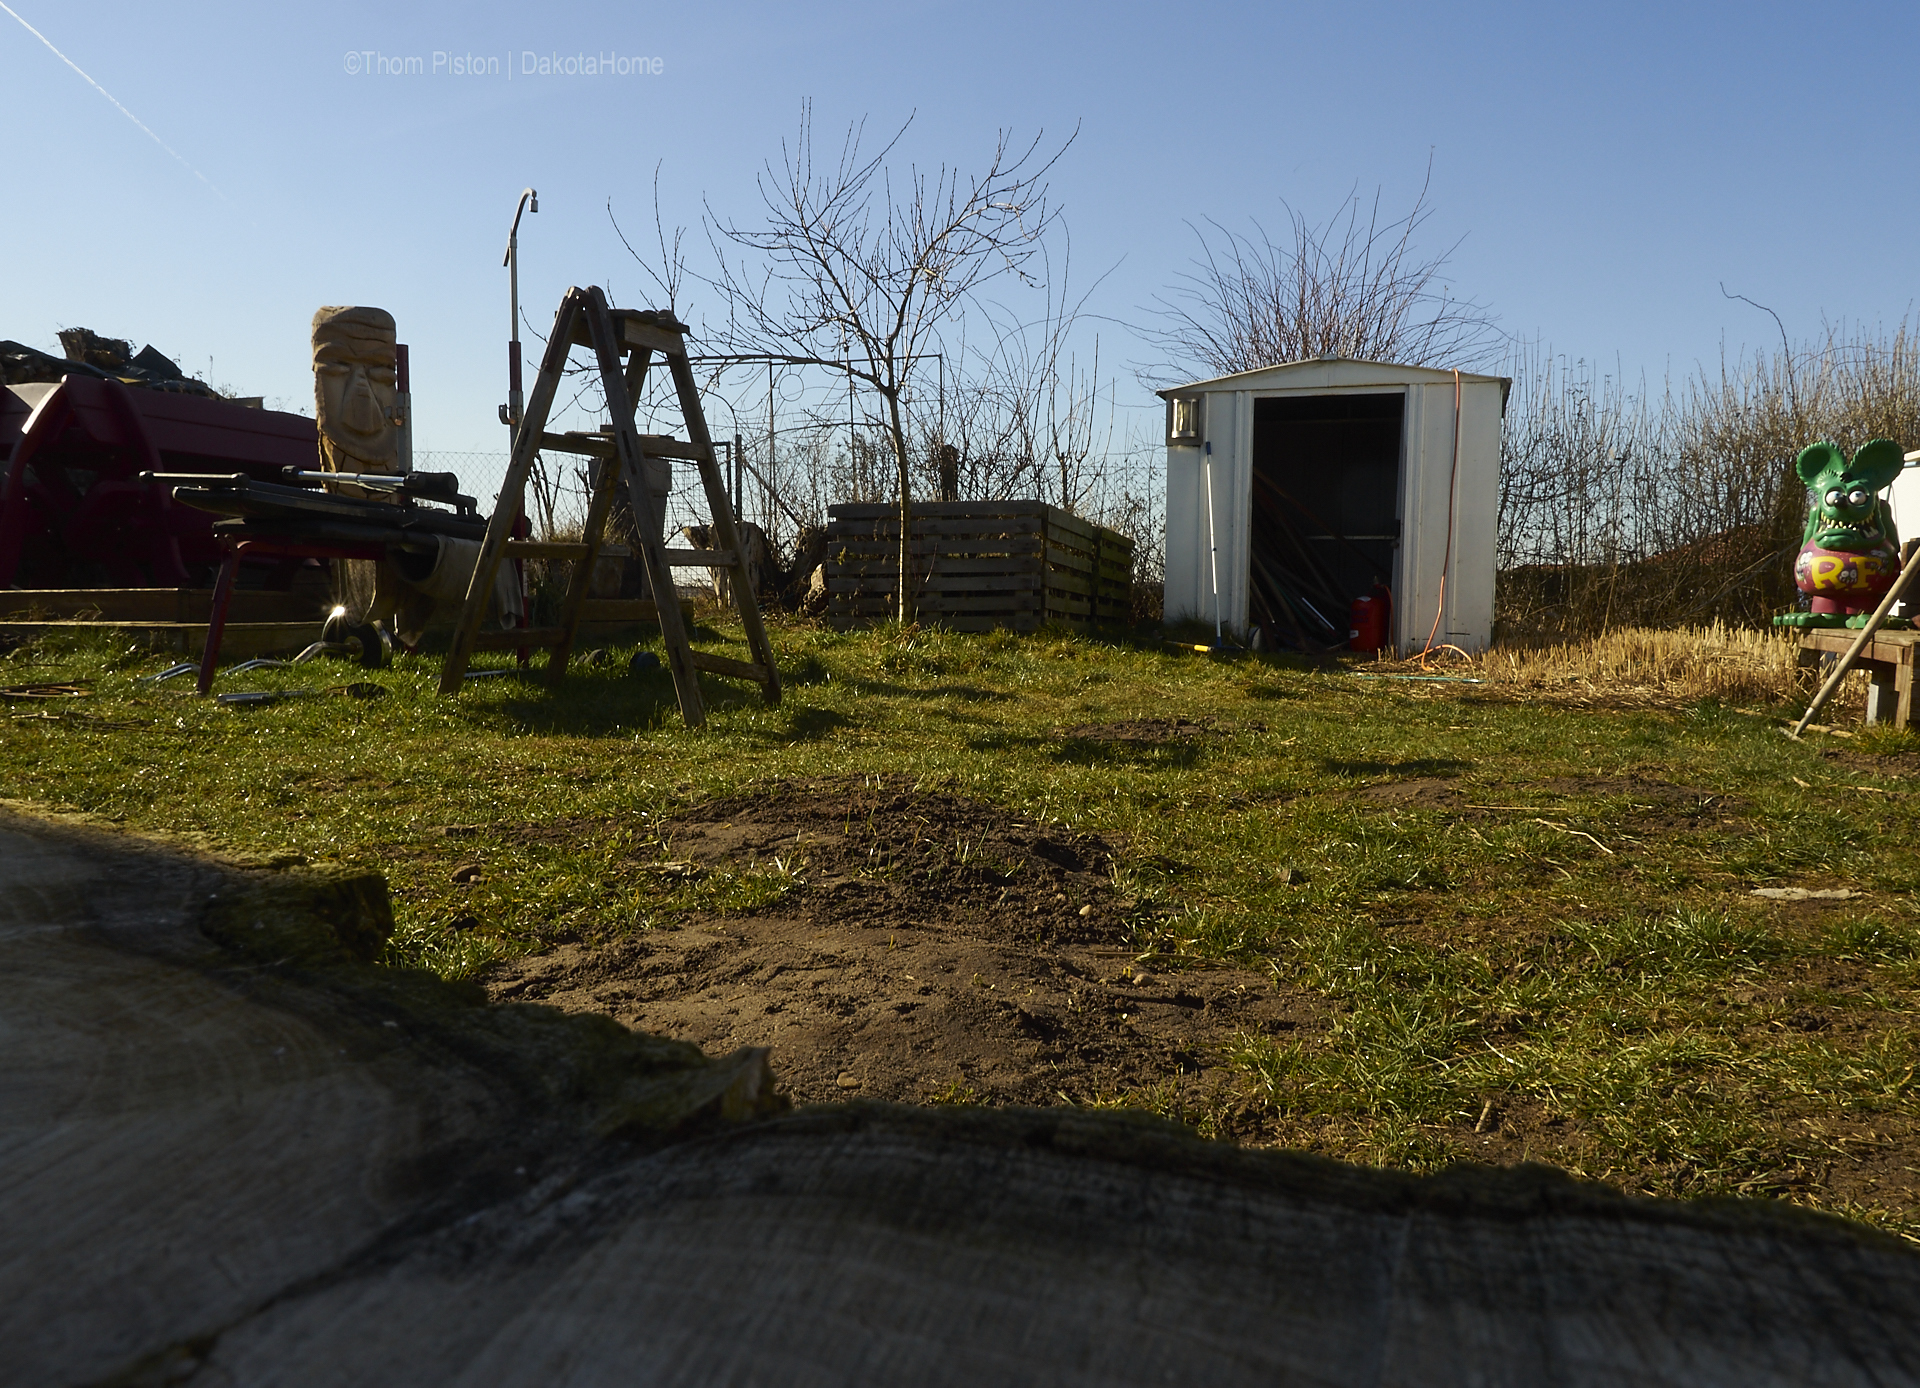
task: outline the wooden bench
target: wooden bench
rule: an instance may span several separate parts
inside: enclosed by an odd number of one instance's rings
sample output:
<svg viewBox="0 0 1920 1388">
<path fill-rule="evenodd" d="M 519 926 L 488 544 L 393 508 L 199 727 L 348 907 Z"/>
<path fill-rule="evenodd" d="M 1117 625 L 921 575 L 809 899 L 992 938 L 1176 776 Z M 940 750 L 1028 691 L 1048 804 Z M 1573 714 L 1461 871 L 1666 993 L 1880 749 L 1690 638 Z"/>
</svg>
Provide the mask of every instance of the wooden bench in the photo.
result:
<svg viewBox="0 0 1920 1388">
<path fill-rule="evenodd" d="M 1916 646 L 1920 644 L 1920 631 L 1909 630 L 1877 631 L 1854 664 L 1869 673 L 1870 682 L 1866 714 L 1867 723 L 1891 722 L 1897 728 L 1914 727 L 1914 667 Z M 1819 666 L 1828 656 L 1837 659 L 1846 653 L 1858 636 L 1858 631 L 1844 628 L 1804 630 L 1800 640 L 1799 663 L 1803 668 Z"/>
</svg>

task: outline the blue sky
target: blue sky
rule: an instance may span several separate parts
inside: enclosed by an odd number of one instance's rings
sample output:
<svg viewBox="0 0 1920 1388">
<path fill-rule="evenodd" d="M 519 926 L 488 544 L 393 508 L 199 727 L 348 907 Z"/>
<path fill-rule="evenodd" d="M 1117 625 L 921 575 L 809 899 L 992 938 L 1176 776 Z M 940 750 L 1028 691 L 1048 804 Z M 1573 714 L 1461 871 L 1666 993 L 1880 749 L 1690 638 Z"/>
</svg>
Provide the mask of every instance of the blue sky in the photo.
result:
<svg viewBox="0 0 1920 1388">
<path fill-rule="evenodd" d="M 1904 71 L 1920 48 L 1920 7 L 1904 4 L 1806 6 L 1277 4 L 1255 6 L 395 4 L 9 4 L 179 155 L 171 156 L 13 19 L 0 12 L 0 89 L 7 94 L 10 192 L 0 226 L 0 335 L 56 350 L 55 331 L 75 324 L 153 344 L 222 386 L 310 410 L 306 324 L 323 302 L 386 306 L 412 348 L 419 447 L 500 449 L 506 285 L 500 256 L 517 192 L 538 186 L 542 211 L 523 228 L 523 302 L 543 322 L 568 283 L 609 282 L 619 303 L 647 298 L 606 220 L 609 197 L 630 231 L 648 229 L 655 163 L 667 218 L 697 224 L 702 197 L 721 213 L 752 216 L 754 176 L 812 99 L 823 132 L 864 116 L 880 131 L 915 115 L 904 149 L 923 162 L 980 163 L 997 132 L 1081 134 L 1052 181 L 1072 233 L 1076 278 L 1111 270 L 1088 309 L 1130 321 L 1192 256 L 1191 218 L 1282 223 L 1281 198 L 1321 218 L 1354 186 L 1403 208 L 1432 159 L 1430 248 L 1464 238 L 1451 267 L 1457 292 L 1488 302 L 1506 330 L 1654 376 L 1776 338 L 1771 319 L 1721 296 L 1719 283 L 1773 306 L 1795 336 L 1817 333 L 1823 316 L 1894 324 L 1920 295 L 1920 122 Z M 659 76 L 521 77 L 525 53 L 659 58 Z M 474 79 L 431 72 L 434 53 L 498 55 L 516 74 Z M 396 77 L 348 70 L 358 54 L 420 58 L 429 71 Z M 1112 322 L 1101 328 L 1104 362 L 1146 357 Z M 1151 401 L 1122 374 L 1122 403 Z"/>
</svg>

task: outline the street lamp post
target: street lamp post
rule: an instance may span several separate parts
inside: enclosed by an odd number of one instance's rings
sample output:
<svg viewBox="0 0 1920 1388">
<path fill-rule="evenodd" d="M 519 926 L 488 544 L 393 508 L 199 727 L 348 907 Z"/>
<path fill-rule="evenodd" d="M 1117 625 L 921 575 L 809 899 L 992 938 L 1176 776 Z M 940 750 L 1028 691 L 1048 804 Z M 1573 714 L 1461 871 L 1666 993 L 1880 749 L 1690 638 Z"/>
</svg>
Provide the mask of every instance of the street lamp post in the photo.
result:
<svg viewBox="0 0 1920 1388">
<path fill-rule="evenodd" d="M 509 269 L 510 288 L 509 393 L 508 403 L 500 407 L 500 420 L 512 433 L 516 433 L 523 417 L 522 368 L 521 346 L 518 335 L 517 233 L 523 211 L 538 212 L 537 192 L 529 186 L 520 196 L 510 232 L 503 264 Z"/>
</svg>

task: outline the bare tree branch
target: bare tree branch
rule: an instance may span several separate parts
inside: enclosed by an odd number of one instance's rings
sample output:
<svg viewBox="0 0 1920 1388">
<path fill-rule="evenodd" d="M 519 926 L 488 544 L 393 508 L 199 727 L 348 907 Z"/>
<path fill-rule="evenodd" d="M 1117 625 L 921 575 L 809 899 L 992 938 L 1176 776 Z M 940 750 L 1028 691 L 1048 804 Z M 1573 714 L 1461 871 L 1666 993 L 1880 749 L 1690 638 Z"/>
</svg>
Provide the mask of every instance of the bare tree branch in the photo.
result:
<svg viewBox="0 0 1920 1388">
<path fill-rule="evenodd" d="M 1362 224 L 1360 198 L 1350 193 L 1341 211 L 1317 226 L 1284 201 L 1290 229 L 1278 242 L 1256 222 L 1251 235 L 1241 235 L 1212 220 L 1193 229 L 1201 247 L 1193 268 L 1167 296 L 1155 296 L 1154 324 L 1139 330 L 1165 357 L 1139 374 L 1154 385 L 1205 375 L 1218 376 L 1287 362 L 1327 357 L 1450 366 L 1482 365 L 1507 350 L 1493 314 L 1482 304 L 1453 297 L 1443 273 L 1459 242 L 1436 255 L 1423 256 L 1414 248 L 1415 235 L 1429 219 L 1430 159 L 1427 179 L 1406 215 L 1383 223 L 1378 192 Z"/>
<path fill-rule="evenodd" d="M 912 117 L 874 154 L 862 154 L 863 123 L 850 124 L 836 157 L 817 159 L 811 108 L 803 105 L 798 136 L 756 180 L 767 215 L 764 225 L 745 226 L 707 211 L 706 230 L 719 269 L 710 283 L 726 312 L 722 323 L 708 326 L 704 341 L 721 352 L 792 358 L 841 370 L 880 399 L 883 426 L 895 456 L 901 532 L 899 618 L 913 617 L 908 571 L 913 475 L 903 405 L 918 369 L 940 349 L 940 332 L 982 287 L 1005 274 L 1022 278 L 1059 214 L 1048 202 L 1046 178 L 1074 137 L 1049 154 L 1042 152 L 1042 135 L 1019 147 L 1002 131 L 985 171 L 970 175 L 945 163 L 930 173 L 913 166 L 898 174 L 890 162 Z"/>
</svg>

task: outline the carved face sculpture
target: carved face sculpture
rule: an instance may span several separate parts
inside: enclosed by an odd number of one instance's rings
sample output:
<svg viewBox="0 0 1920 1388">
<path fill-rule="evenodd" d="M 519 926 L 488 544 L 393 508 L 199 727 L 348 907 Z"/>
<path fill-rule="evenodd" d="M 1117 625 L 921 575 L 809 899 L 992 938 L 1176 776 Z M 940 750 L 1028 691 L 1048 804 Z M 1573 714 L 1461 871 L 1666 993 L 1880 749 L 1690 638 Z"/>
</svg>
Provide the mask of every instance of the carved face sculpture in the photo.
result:
<svg viewBox="0 0 1920 1388">
<path fill-rule="evenodd" d="M 396 331 L 394 318 L 384 310 L 368 307 L 322 307 L 312 321 L 313 368 L 315 373 L 316 415 L 325 467 L 330 471 L 389 473 L 398 472 L 398 435 L 394 370 Z"/>
</svg>

